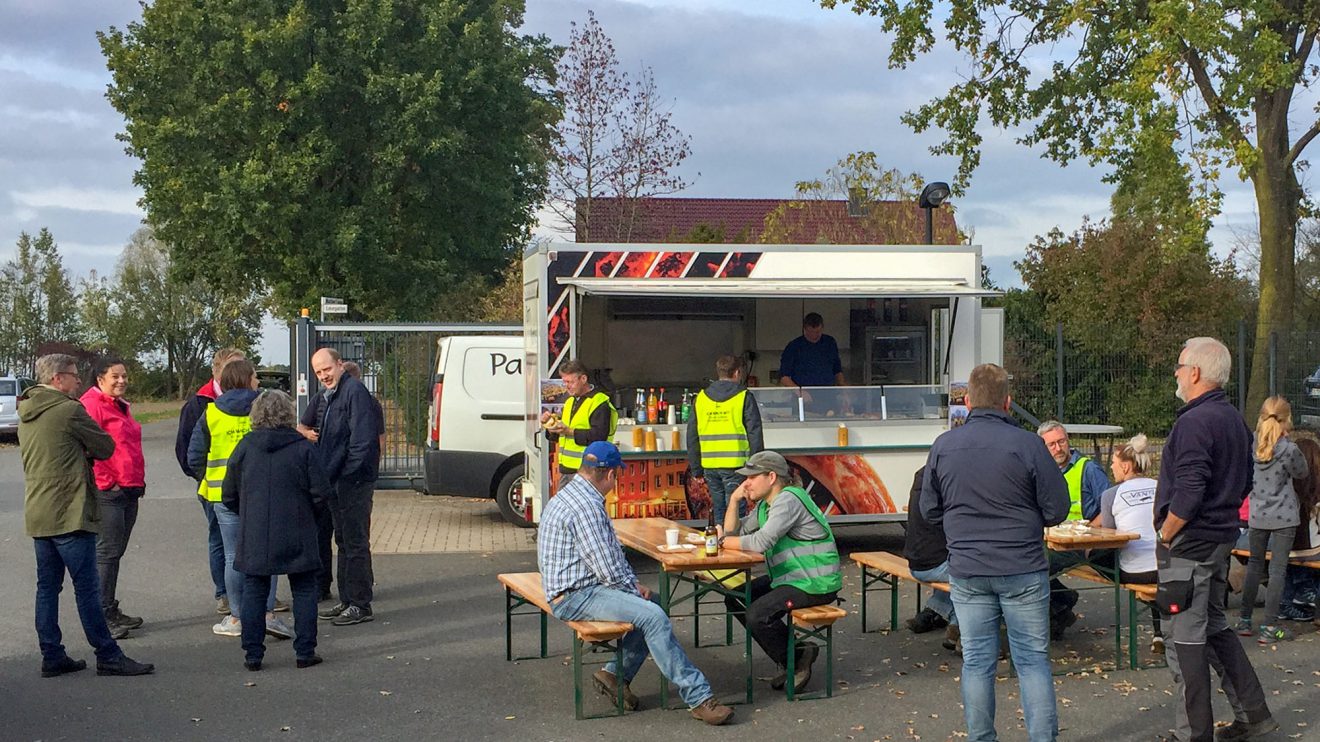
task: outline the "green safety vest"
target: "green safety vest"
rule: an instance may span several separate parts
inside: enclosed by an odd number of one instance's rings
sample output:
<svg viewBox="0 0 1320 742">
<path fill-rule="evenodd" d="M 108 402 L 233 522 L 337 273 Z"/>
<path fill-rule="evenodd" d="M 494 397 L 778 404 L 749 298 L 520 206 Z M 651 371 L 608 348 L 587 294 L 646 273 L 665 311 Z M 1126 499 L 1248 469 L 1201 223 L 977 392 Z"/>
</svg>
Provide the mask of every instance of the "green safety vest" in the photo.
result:
<svg viewBox="0 0 1320 742">
<path fill-rule="evenodd" d="M 610 402 L 608 396 L 601 392 L 597 392 L 584 400 L 580 409 L 575 414 L 574 407 L 575 398 L 570 397 L 565 403 L 561 417 L 571 432 L 560 437 L 559 441 L 558 464 L 562 469 L 576 471 L 580 468 L 586 445 L 576 443 L 572 430 L 590 430 L 590 417 L 600 405 L 606 405 L 610 411 L 610 419 L 607 440 L 612 439 L 616 431 L 618 414 Z"/>
<path fill-rule="evenodd" d="M 772 588 L 790 585 L 810 594 L 818 595 L 838 592 L 842 586 L 840 558 L 832 532 L 824 515 L 804 490 L 798 487 L 787 487 L 776 497 L 783 497 L 791 494 L 799 499 L 825 531 L 826 537 L 816 541 L 799 541 L 785 534 L 764 554 Z M 757 509 L 758 527 L 763 527 L 769 515 L 769 504 L 762 500 Z"/>
<path fill-rule="evenodd" d="M 1082 455 L 1071 468 L 1063 473 L 1067 484 L 1071 503 L 1068 519 L 1073 520 L 1083 520 L 1082 503 L 1082 495 L 1083 473 L 1086 464 L 1092 460 Z"/>
<path fill-rule="evenodd" d="M 226 474 L 229 457 L 242 439 L 251 429 L 250 417 L 227 414 L 212 403 L 205 411 L 205 418 L 210 437 L 210 448 L 207 455 L 205 475 L 199 485 L 198 494 L 211 502 L 220 502 L 222 493 L 222 485 Z"/>
<path fill-rule="evenodd" d="M 744 410 L 747 393 L 744 389 L 726 401 L 714 401 L 703 391 L 697 395 L 694 405 L 702 469 L 735 469 L 742 466 L 748 458 L 749 446 L 744 420 Z"/>
</svg>

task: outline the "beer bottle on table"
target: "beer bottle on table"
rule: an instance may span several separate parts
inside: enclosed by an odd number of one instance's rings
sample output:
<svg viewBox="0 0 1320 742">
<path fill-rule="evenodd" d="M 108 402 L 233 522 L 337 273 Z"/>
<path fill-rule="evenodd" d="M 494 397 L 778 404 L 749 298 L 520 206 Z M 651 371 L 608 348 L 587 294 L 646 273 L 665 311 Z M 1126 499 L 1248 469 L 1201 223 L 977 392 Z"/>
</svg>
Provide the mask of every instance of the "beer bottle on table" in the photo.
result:
<svg viewBox="0 0 1320 742">
<path fill-rule="evenodd" d="M 704 554 L 709 557 L 714 557 L 718 555 L 719 551 L 719 541 L 715 521 L 714 509 L 712 502 L 708 515 L 708 522 L 704 532 Z"/>
</svg>

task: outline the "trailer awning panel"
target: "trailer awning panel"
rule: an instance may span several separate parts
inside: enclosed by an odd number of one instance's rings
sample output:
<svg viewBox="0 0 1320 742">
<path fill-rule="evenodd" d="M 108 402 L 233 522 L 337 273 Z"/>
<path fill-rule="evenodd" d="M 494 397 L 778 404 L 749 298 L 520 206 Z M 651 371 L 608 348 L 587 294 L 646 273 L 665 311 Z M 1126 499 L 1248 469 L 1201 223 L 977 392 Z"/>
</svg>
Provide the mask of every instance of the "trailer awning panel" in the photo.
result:
<svg viewBox="0 0 1320 742">
<path fill-rule="evenodd" d="M 584 294 L 602 296 L 703 296 L 737 298 L 757 297 L 770 298 L 821 298 L 830 296 L 938 298 L 959 297 L 1000 297 L 1001 292 L 968 285 L 966 281 L 943 278 L 920 279 L 774 278 L 717 278 L 627 279 L 600 277 L 562 277 L 557 279 L 561 285 L 574 287 Z"/>
</svg>

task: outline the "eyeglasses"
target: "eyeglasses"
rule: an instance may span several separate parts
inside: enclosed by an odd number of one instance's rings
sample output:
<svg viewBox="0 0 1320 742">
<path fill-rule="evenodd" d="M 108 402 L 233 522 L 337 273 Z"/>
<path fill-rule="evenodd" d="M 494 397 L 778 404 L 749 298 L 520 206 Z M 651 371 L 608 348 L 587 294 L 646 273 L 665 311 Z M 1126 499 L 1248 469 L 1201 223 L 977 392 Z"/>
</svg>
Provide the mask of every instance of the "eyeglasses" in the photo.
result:
<svg viewBox="0 0 1320 742">
<path fill-rule="evenodd" d="M 76 369 L 71 371 L 67 370 L 56 372 L 55 376 L 62 375 L 68 375 L 79 376 L 79 373 Z"/>
<path fill-rule="evenodd" d="M 1178 363 L 1172 368 L 1175 374 L 1180 370 L 1184 368 L 1200 368 L 1194 364 L 1190 364 Z"/>
</svg>

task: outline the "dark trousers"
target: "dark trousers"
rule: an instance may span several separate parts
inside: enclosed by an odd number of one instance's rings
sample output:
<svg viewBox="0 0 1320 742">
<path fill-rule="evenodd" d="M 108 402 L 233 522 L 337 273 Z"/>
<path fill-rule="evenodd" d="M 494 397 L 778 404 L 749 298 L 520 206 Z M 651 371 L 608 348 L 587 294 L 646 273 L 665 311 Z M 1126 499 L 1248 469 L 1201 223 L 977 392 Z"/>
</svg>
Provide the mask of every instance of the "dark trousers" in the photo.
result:
<svg viewBox="0 0 1320 742">
<path fill-rule="evenodd" d="M 310 658 L 315 652 L 317 644 L 317 571 L 287 574 L 291 589 L 295 636 L 293 643 L 296 657 L 302 659 Z M 247 662 L 260 662 L 264 656 L 265 616 L 265 601 L 245 600 L 241 608 L 242 646 Z M 244 575 L 244 595 L 266 595 L 275 580 L 275 576 L 259 575 Z"/>
<path fill-rule="evenodd" d="M 1111 549 L 1090 551 L 1089 557 L 1093 565 L 1112 576 L 1118 558 L 1119 550 Z M 1125 584 L 1158 584 L 1158 571 L 1136 572 L 1128 572 L 1119 568 L 1119 580 Z M 1152 605 L 1150 612 L 1155 636 L 1162 636 L 1161 613 Z"/>
<path fill-rule="evenodd" d="M 369 609 L 372 601 L 374 577 L 372 568 L 369 538 L 374 486 L 374 482 L 354 483 L 340 481 L 336 483 L 334 499 L 332 503 L 334 538 L 338 553 L 337 571 L 339 583 L 339 600 L 344 604 Z"/>
<path fill-rule="evenodd" d="M 1068 587 L 1058 579 L 1057 575 L 1081 563 L 1084 555 L 1081 551 L 1062 551 L 1046 550 L 1050 577 L 1049 615 L 1052 620 L 1070 612 L 1079 600 L 1078 592 Z"/>
<path fill-rule="evenodd" d="M 94 649 L 98 662 L 111 662 L 122 656 L 122 651 L 110 634 L 101 605 L 96 564 L 96 535 L 84 530 L 58 536 L 34 538 L 37 577 L 35 625 L 44 662 L 55 662 L 67 656 L 59 624 L 59 597 L 67 570 L 73 585 L 78 613 L 87 641 Z"/>
<path fill-rule="evenodd" d="M 214 504 L 199 495 L 198 499 L 201 504 L 208 526 L 208 550 L 209 570 L 215 589 L 214 596 L 217 600 L 226 595 L 225 574 L 225 561 L 223 539 L 214 510 Z"/>
<path fill-rule="evenodd" d="M 771 587 L 771 577 L 763 575 L 750 582 L 752 602 L 744 617 L 742 600 L 732 595 L 725 596 L 726 606 L 740 622 L 749 628 L 755 641 L 779 667 L 787 666 L 787 647 L 789 631 L 785 618 L 790 606 L 800 608 L 827 604 L 834 601 L 837 593 L 819 594 L 810 594 L 792 586 Z"/>
<path fill-rule="evenodd" d="M 1264 529 L 1250 528 L 1248 532 L 1250 551 L 1246 577 L 1242 589 L 1241 619 L 1249 621 L 1252 617 L 1260 581 L 1266 570 L 1266 551 L 1269 551 L 1268 572 L 1269 577 L 1263 616 L 1259 622 L 1263 625 L 1273 625 L 1277 621 L 1283 590 L 1285 585 L 1288 558 L 1294 539 L 1296 526 L 1277 529 Z"/>
<path fill-rule="evenodd" d="M 315 507 L 315 517 L 318 533 L 318 550 L 322 566 L 317 575 L 318 597 L 329 594 L 333 579 L 333 570 L 334 566 L 332 544 L 334 535 L 333 520 L 330 504 L 322 503 Z"/>
<path fill-rule="evenodd" d="M 108 613 L 117 607 L 116 592 L 121 559 L 125 553 L 138 513 L 140 497 L 113 489 L 113 491 L 98 491 L 96 496 L 100 510 L 101 520 L 97 541 L 97 564 L 100 583 L 102 609 Z"/>
</svg>

